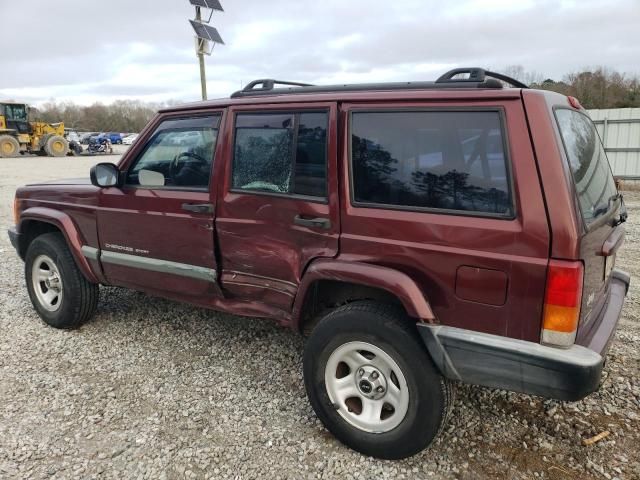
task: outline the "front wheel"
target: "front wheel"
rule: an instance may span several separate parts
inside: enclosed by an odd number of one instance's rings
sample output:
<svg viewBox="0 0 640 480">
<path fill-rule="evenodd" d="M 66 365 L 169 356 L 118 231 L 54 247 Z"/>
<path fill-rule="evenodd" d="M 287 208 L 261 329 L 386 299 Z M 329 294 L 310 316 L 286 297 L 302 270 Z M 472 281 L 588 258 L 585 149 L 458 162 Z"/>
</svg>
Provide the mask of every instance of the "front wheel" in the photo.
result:
<svg viewBox="0 0 640 480">
<path fill-rule="evenodd" d="M 7 135 L 0 135 L 0 158 L 6 158 L 15 157 L 20 151 L 20 145 L 18 141 L 13 136 Z"/>
<path fill-rule="evenodd" d="M 47 139 L 44 145 L 44 150 L 48 156 L 53 157 L 62 157 L 66 156 L 69 151 L 69 144 L 65 138 L 61 136 L 57 135 L 53 135 Z"/>
<path fill-rule="evenodd" d="M 304 353 L 304 374 L 306 390 L 315 412 L 326 427 L 343 443 L 356 450 L 371 456 L 388 459 L 400 459 L 416 454 L 428 446 L 443 426 L 451 399 L 451 387 L 438 372 L 410 321 L 403 317 L 402 312 L 394 307 L 367 301 L 350 303 L 333 311 L 323 318 L 308 338 Z"/>
<path fill-rule="evenodd" d="M 89 319 L 96 310 L 99 290 L 97 285 L 89 282 L 79 270 L 72 255 L 67 246 L 63 236 L 59 233 L 47 233 L 38 237 L 29 245 L 25 259 L 25 274 L 28 292 L 33 305 L 40 316 L 47 324 L 55 328 L 68 329 L 78 327 Z"/>
</svg>

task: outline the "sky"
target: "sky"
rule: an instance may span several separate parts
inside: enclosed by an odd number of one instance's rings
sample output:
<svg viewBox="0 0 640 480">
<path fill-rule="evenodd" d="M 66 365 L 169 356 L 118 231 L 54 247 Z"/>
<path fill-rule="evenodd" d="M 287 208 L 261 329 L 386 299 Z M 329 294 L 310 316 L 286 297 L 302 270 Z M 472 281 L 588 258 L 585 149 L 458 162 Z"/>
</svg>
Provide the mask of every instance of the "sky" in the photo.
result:
<svg viewBox="0 0 640 480">
<path fill-rule="evenodd" d="M 225 97 L 253 79 L 268 78 L 323 84 L 329 83 L 433 80 L 450 68 L 476 66 L 500 71 L 515 64 L 544 78 L 560 79 L 567 73 L 601 65 L 631 75 L 640 75 L 640 0 L 384 0 L 221 0 L 225 13 L 215 13 L 211 22 L 219 31 L 226 44 L 216 46 L 211 57 L 206 57 L 209 98 Z M 72 101 L 81 104 L 131 99 L 153 102 L 198 100 L 200 95 L 199 72 L 192 29 L 188 21 L 195 13 L 188 0 L 29 0 L 24 3 L 12 0 L 0 0 L 0 99 L 12 99 L 38 105 L 49 100 Z"/>
</svg>

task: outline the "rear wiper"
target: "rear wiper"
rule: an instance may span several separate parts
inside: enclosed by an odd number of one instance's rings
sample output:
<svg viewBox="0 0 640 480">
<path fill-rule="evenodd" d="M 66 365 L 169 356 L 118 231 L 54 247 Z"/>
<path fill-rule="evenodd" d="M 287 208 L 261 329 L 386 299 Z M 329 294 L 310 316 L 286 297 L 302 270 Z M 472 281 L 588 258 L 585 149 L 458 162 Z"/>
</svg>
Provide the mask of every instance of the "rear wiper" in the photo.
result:
<svg viewBox="0 0 640 480">
<path fill-rule="evenodd" d="M 624 199 L 621 193 L 616 194 L 618 195 L 621 201 L 621 205 L 620 212 L 619 216 L 617 220 L 614 220 L 613 225 L 614 227 L 623 223 L 627 221 L 628 215 L 625 203 L 624 204 Z"/>
<path fill-rule="evenodd" d="M 611 195 L 608 199 L 608 203 L 618 200 L 623 198 L 623 194 L 619 192 L 618 192 L 615 194 Z"/>
<path fill-rule="evenodd" d="M 619 215 L 621 220 L 624 212 L 624 219 L 615 224 L 617 225 L 626 221 L 627 216 L 626 209 L 624 206 L 623 195 L 619 192 L 610 196 L 607 200 L 606 206 L 602 206 L 593 211 L 593 218 L 597 217 L 608 212 L 610 208 L 612 202 L 614 202 L 621 198 L 624 211 Z"/>
</svg>

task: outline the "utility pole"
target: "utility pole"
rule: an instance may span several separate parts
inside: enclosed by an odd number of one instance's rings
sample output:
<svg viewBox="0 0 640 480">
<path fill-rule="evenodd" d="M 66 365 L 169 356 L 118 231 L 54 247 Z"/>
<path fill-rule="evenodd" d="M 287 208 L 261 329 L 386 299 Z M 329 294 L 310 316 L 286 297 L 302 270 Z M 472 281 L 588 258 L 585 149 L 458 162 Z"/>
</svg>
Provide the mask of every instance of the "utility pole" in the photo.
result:
<svg viewBox="0 0 640 480">
<path fill-rule="evenodd" d="M 207 100 L 207 91 L 206 76 L 204 56 L 204 44 L 207 41 L 201 38 L 198 38 L 198 50 L 197 54 L 199 59 L 200 72 L 201 84 L 202 96 L 202 100 Z M 200 6 L 196 6 L 196 16 L 195 21 L 201 23 L 202 19 Z"/>
</svg>

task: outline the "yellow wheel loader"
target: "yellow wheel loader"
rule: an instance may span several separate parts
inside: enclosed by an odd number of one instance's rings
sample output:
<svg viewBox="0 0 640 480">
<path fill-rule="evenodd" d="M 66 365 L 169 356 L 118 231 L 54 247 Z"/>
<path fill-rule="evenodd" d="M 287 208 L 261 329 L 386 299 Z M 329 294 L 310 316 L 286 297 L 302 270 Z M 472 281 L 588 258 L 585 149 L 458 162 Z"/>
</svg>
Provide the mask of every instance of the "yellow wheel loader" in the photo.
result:
<svg viewBox="0 0 640 480">
<path fill-rule="evenodd" d="M 62 157 L 69 153 L 69 144 L 64 135 L 64 123 L 49 124 L 44 122 L 30 121 L 28 117 L 28 108 L 26 104 L 7 102 L 0 102 L 0 157 L 11 157 L 26 153 L 32 153 L 45 156 Z"/>
</svg>

